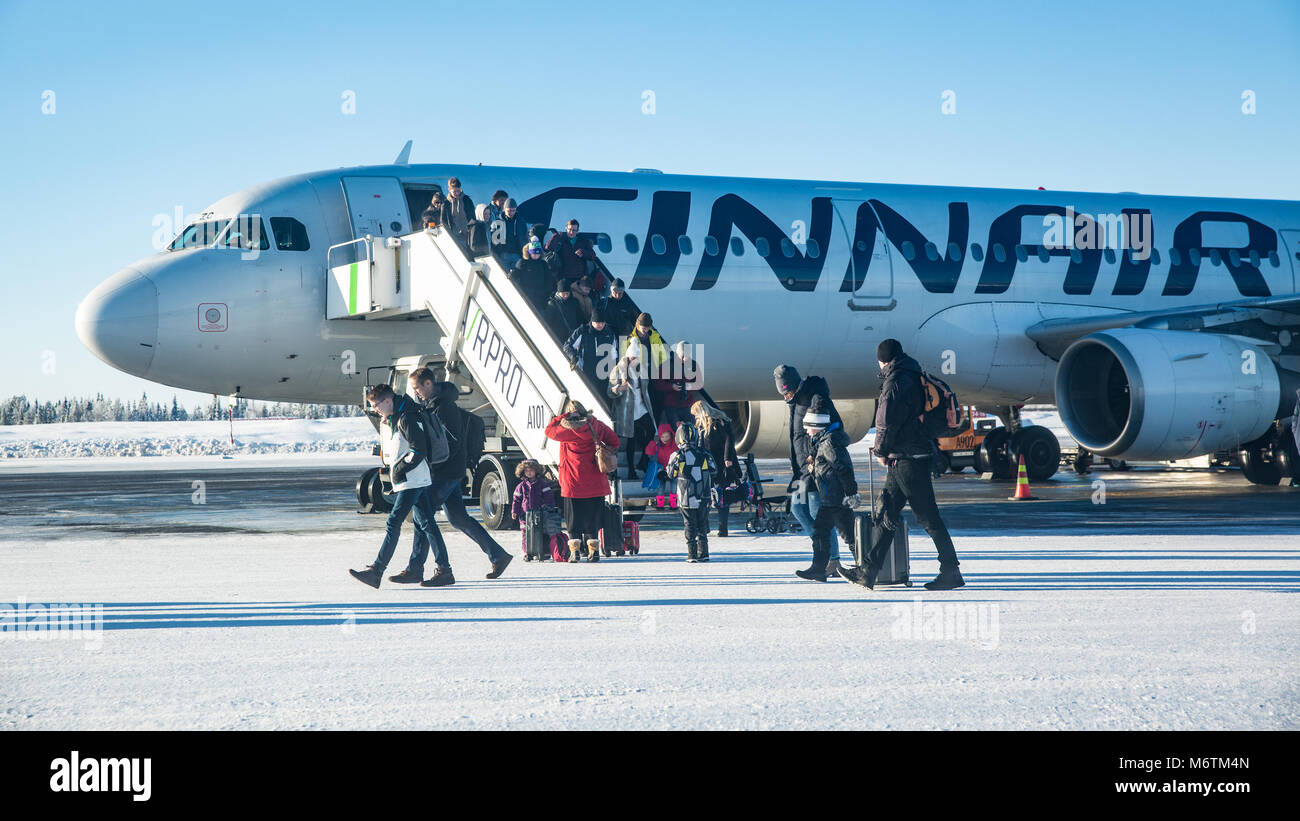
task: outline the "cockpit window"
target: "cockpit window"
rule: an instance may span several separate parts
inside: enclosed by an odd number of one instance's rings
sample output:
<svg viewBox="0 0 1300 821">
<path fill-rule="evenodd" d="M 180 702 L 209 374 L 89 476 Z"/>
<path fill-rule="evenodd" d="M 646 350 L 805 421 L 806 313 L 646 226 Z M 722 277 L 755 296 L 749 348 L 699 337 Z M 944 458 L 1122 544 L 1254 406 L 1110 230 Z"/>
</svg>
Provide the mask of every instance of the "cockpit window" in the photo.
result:
<svg viewBox="0 0 1300 821">
<path fill-rule="evenodd" d="M 224 247 L 245 250 L 265 250 L 269 248 L 269 242 L 265 226 L 260 217 L 243 215 L 231 221 L 230 227 L 221 243 Z"/>
<path fill-rule="evenodd" d="M 228 219 L 217 220 L 194 223 L 184 229 L 173 241 L 168 247 L 169 251 L 195 247 L 207 247 L 213 243 L 229 223 Z"/>
<path fill-rule="evenodd" d="M 305 226 L 297 219 L 290 217 L 270 217 L 270 224 L 275 237 L 277 249 L 285 251 L 308 251 L 310 246 Z"/>
</svg>

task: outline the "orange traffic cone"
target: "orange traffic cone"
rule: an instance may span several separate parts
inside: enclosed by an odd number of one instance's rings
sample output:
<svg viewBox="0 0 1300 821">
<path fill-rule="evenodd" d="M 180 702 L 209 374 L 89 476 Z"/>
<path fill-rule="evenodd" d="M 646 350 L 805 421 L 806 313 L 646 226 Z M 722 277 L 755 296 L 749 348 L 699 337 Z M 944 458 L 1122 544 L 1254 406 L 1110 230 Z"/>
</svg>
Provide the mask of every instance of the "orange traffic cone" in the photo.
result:
<svg viewBox="0 0 1300 821">
<path fill-rule="evenodd" d="M 1015 493 L 1009 500 L 1037 500 L 1037 497 L 1031 495 L 1023 455 L 1020 455 L 1018 462 L 1018 475 Z"/>
</svg>

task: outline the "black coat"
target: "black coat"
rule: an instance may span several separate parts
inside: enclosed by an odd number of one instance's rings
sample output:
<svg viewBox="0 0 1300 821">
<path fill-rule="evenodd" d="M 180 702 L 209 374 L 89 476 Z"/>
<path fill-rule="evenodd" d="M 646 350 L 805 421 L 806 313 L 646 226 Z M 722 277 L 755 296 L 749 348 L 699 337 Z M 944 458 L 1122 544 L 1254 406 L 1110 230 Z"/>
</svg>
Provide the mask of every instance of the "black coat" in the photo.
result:
<svg viewBox="0 0 1300 821">
<path fill-rule="evenodd" d="M 715 420 L 712 432 L 707 435 L 700 431 L 700 445 L 710 453 L 717 472 L 715 482 L 720 488 L 740 479 L 739 459 L 736 453 L 734 436 L 731 431 L 730 424 Z M 727 468 L 726 461 L 733 463 Z"/>
<path fill-rule="evenodd" d="M 842 429 L 842 420 L 829 396 L 829 388 L 824 378 L 817 376 L 809 376 L 801 382 L 792 399 L 787 401 L 790 412 L 789 422 L 791 447 L 790 452 L 791 465 L 794 476 L 798 477 L 808 471 L 807 458 L 813 455 L 812 443 L 804 428 L 803 420 L 812 402 L 813 397 L 819 395 L 824 397 L 831 423 L 840 423 Z"/>
<path fill-rule="evenodd" d="M 876 436 L 873 450 L 876 455 L 891 458 L 930 458 L 932 438 L 927 434 L 921 421 L 924 403 L 920 379 L 922 370 L 916 360 L 905 354 L 900 354 L 883 369 L 884 380 L 877 404 L 875 420 Z"/>
<path fill-rule="evenodd" d="M 576 300 L 571 297 L 565 300 L 558 300 L 553 293 L 547 302 L 543 317 L 558 340 L 566 340 L 576 328 L 583 324 L 581 309 Z"/>
<path fill-rule="evenodd" d="M 588 375 L 591 380 L 597 384 L 606 383 L 618 356 L 618 337 L 607 323 L 604 329 L 597 331 L 589 322 L 574 329 L 563 346 L 563 350 L 571 363 Z M 598 376 L 597 366 L 603 359 L 608 360 L 608 367 L 603 378 Z"/>
<path fill-rule="evenodd" d="M 546 306 L 551 286 L 552 278 L 545 264 L 540 258 L 534 259 L 526 257 L 518 261 L 509 274 L 511 279 L 525 296 L 536 308 L 540 309 Z"/>
<path fill-rule="evenodd" d="M 467 463 L 465 438 L 463 434 L 467 413 L 456 404 L 459 394 L 457 387 L 451 382 L 440 382 L 435 384 L 435 392 L 430 406 L 446 429 L 449 454 L 445 461 L 432 467 L 432 477 L 436 483 L 464 477 Z"/>
<path fill-rule="evenodd" d="M 812 439 L 815 458 L 812 472 L 823 507 L 842 507 L 844 498 L 858 492 L 851 459 L 847 449 L 849 441 L 841 426 L 834 426 Z"/>
<path fill-rule="evenodd" d="M 631 334 L 637 318 L 641 312 L 639 308 L 625 291 L 623 296 L 619 299 L 614 299 L 607 295 L 601 303 L 605 314 L 606 320 L 619 336 L 626 336 Z"/>
</svg>

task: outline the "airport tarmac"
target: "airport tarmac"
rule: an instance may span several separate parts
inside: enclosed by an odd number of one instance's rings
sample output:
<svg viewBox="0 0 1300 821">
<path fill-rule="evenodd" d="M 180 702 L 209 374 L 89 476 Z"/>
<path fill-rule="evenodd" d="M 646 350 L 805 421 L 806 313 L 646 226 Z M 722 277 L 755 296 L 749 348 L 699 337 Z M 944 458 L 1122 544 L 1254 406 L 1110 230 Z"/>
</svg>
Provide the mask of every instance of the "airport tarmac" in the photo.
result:
<svg viewBox="0 0 1300 821">
<path fill-rule="evenodd" d="M 99 629 L 70 639 L 0 631 L 0 728 L 625 728 L 1300 729 L 1300 489 L 1252 487 L 1235 472 L 1098 471 L 1083 478 L 1064 472 L 1032 489 L 1042 502 L 1009 503 L 1010 486 L 967 475 L 939 479 L 936 488 L 970 584 L 963 590 L 930 594 L 918 585 L 938 569 L 925 532 L 912 533 L 914 586 L 865 590 L 839 580 L 817 585 L 792 576 L 810 557 L 807 536 L 743 534 L 744 513 L 733 513 L 732 538 L 711 540 L 713 563 L 686 565 L 679 516 L 656 513 L 643 519 L 643 555 L 578 565 L 514 563 L 499 580 L 485 580 L 486 559 L 466 537 L 444 526 L 458 582 L 453 588 L 363 587 L 345 572 L 373 560 L 385 517 L 357 515 L 351 490 L 363 462 L 317 466 L 0 474 L 0 603 L 89 603 L 101 609 Z M 411 540 L 407 529 L 390 572 L 401 569 Z M 500 542 L 517 555 L 519 533 L 500 532 Z"/>
</svg>

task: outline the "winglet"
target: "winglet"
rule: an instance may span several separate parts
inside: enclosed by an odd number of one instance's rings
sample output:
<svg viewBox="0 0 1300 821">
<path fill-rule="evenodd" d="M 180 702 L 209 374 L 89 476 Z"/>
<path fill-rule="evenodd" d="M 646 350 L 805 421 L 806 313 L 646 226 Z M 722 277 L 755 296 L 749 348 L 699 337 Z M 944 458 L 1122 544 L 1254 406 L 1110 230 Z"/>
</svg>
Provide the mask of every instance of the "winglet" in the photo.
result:
<svg viewBox="0 0 1300 821">
<path fill-rule="evenodd" d="M 409 158 L 413 140 L 408 140 L 402 148 L 394 162 L 395 165 L 405 166 L 409 164 Z"/>
</svg>

